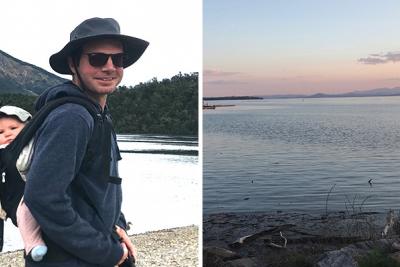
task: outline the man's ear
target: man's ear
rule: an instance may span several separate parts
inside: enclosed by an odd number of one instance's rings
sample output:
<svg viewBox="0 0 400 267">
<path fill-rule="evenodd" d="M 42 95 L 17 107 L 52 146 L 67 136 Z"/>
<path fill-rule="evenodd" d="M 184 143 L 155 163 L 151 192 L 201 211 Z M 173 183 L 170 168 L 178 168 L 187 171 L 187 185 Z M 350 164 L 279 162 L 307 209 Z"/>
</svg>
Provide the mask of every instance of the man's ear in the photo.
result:
<svg viewBox="0 0 400 267">
<path fill-rule="evenodd" d="M 77 74 L 76 73 L 76 69 L 75 66 L 71 57 L 68 57 L 68 65 L 73 75 Z"/>
</svg>

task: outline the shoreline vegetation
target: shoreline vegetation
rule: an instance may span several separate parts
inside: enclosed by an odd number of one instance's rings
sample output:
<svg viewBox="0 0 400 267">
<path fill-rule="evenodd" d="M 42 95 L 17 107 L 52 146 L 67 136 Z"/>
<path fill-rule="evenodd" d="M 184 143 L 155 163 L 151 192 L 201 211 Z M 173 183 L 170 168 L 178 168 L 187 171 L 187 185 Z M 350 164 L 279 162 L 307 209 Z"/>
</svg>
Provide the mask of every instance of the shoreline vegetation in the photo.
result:
<svg viewBox="0 0 400 267">
<path fill-rule="evenodd" d="M 126 150 L 120 149 L 121 154 L 122 153 L 126 153 L 145 154 L 162 154 L 173 155 L 192 156 L 198 156 L 198 150 Z"/>
<path fill-rule="evenodd" d="M 336 185 L 335 183 L 326 194 L 325 209 L 310 211 L 287 211 L 279 210 L 267 212 L 232 212 L 203 214 L 203 267 L 232 267 L 236 266 L 255 267 L 383 267 L 400 267 L 400 212 L 392 210 L 374 210 L 366 209 L 364 205 L 369 198 L 368 196 L 359 204 L 355 197 L 351 203 L 346 197 L 345 210 L 330 210 L 329 205 L 329 198 Z"/>
<path fill-rule="evenodd" d="M 156 231 L 148 232 L 141 234 L 130 235 L 131 239 L 138 251 L 138 259 L 136 265 L 137 267 L 168 266 L 174 267 L 175 266 L 196 267 L 199 265 L 198 252 L 199 247 L 198 238 L 199 230 L 198 226 L 192 225 L 191 226 L 181 227 Z M 0 266 L 7 267 L 24 267 L 23 250 L 18 250 L 16 251 L 0 253 Z"/>
<path fill-rule="evenodd" d="M 216 109 L 218 107 L 227 107 L 236 106 L 234 105 L 230 105 L 232 104 L 226 105 L 221 105 L 223 104 L 217 105 L 211 105 L 207 103 L 203 104 L 203 110 L 211 109 L 212 110 Z"/>
<path fill-rule="evenodd" d="M 220 100 L 242 100 L 277 99 L 294 99 L 299 98 L 303 99 L 308 98 L 330 98 L 353 97 L 378 97 L 383 96 L 381 97 L 392 96 L 400 96 L 400 87 L 396 87 L 394 88 L 381 88 L 368 90 L 358 91 L 352 91 L 352 92 L 336 94 L 318 93 L 310 95 L 300 94 L 284 94 L 276 95 L 242 96 L 232 96 L 210 97 L 203 97 L 203 100 L 207 101 Z"/>
<path fill-rule="evenodd" d="M 397 265 L 362 265 L 366 258 L 370 262 L 375 260 L 367 257 L 379 257 L 391 262 L 396 257 L 400 259 L 400 242 L 399 238 L 400 230 L 399 216 L 392 211 L 385 213 L 356 211 L 350 212 L 346 211 L 330 212 L 326 214 L 310 214 L 306 213 L 277 211 L 268 213 L 257 212 L 239 213 L 227 213 L 205 214 L 203 220 L 203 266 L 208 267 L 228 266 L 267 267 L 296 267 L 317 266 L 321 267 L 336 266 L 346 267 L 367 266 L 400 266 L 399 260 Z M 386 234 L 383 233 L 386 228 Z"/>
<path fill-rule="evenodd" d="M 113 118 L 114 127 L 117 134 L 155 134 L 189 136 L 198 136 L 198 72 L 188 74 L 184 74 L 180 73 L 169 79 L 164 79 L 160 81 L 155 78 L 147 82 L 133 86 L 119 86 L 115 92 L 108 96 L 108 105 Z M 9 94 L 0 94 L 0 106 L 7 105 L 13 105 L 18 106 L 34 114 L 34 102 L 38 96 L 19 94 Z"/>
</svg>

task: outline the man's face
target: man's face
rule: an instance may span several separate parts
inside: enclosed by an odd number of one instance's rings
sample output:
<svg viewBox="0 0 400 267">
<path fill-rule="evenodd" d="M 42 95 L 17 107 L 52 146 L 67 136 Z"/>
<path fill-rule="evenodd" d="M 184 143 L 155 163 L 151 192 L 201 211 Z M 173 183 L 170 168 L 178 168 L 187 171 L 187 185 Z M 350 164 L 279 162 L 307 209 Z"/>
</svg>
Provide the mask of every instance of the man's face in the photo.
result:
<svg viewBox="0 0 400 267">
<path fill-rule="evenodd" d="M 7 144 L 11 143 L 16 137 L 24 127 L 24 123 L 23 123 L 16 119 L 11 117 L 1 117 L 0 120 L 0 145 Z"/>
<path fill-rule="evenodd" d="M 119 41 L 106 39 L 108 40 L 100 40 L 89 42 L 83 46 L 79 66 L 77 66 L 81 78 L 85 85 L 88 92 L 91 96 L 102 104 L 102 98 L 105 102 L 106 95 L 112 93 L 121 81 L 123 76 L 123 67 L 119 67 L 114 64 L 111 57 L 108 58 L 104 65 L 100 66 L 92 66 L 89 61 L 89 56 L 90 56 L 96 53 L 111 54 L 119 54 L 123 53 L 123 49 L 122 45 Z M 75 74 L 74 81 L 79 87 L 81 85 Z"/>
</svg>

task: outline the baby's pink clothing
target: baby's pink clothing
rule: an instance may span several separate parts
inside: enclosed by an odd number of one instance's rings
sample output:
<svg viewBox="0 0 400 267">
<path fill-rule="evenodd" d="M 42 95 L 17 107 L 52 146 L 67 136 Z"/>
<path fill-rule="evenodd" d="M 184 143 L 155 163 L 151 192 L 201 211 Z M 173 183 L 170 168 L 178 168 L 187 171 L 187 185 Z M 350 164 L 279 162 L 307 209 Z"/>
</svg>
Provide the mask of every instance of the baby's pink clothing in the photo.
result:
<svg viewBox="0 0 400 267">
<path fill-rule="evenodd" d="M 41 236 L 41 231 L 39 225 L 32 215 L 28 208 L 25 204 L 23 197 L 17 209 L 17 224 L 23 240 L 26 254 L 27 254 L 36 246 L 41 245 L 45 245 L 45 244 Z"/>
</svg>

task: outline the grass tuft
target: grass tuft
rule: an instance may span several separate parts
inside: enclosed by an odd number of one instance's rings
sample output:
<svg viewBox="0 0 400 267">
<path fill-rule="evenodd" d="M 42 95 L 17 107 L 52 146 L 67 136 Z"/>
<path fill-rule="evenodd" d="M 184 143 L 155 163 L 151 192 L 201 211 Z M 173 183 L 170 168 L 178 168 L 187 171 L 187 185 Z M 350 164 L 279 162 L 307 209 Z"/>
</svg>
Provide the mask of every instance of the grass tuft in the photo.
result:
<svg viewBox="0 0 400 267">
<path fill-rule="evenodd" d="M 371 251 L 368 255 L 359 259 L 358 262 L 359 267 L 400 267 L 400 263 L 399 263 L 392 258 L 386 253 L 384 251 L 375 249 Z"/>
</svg>

